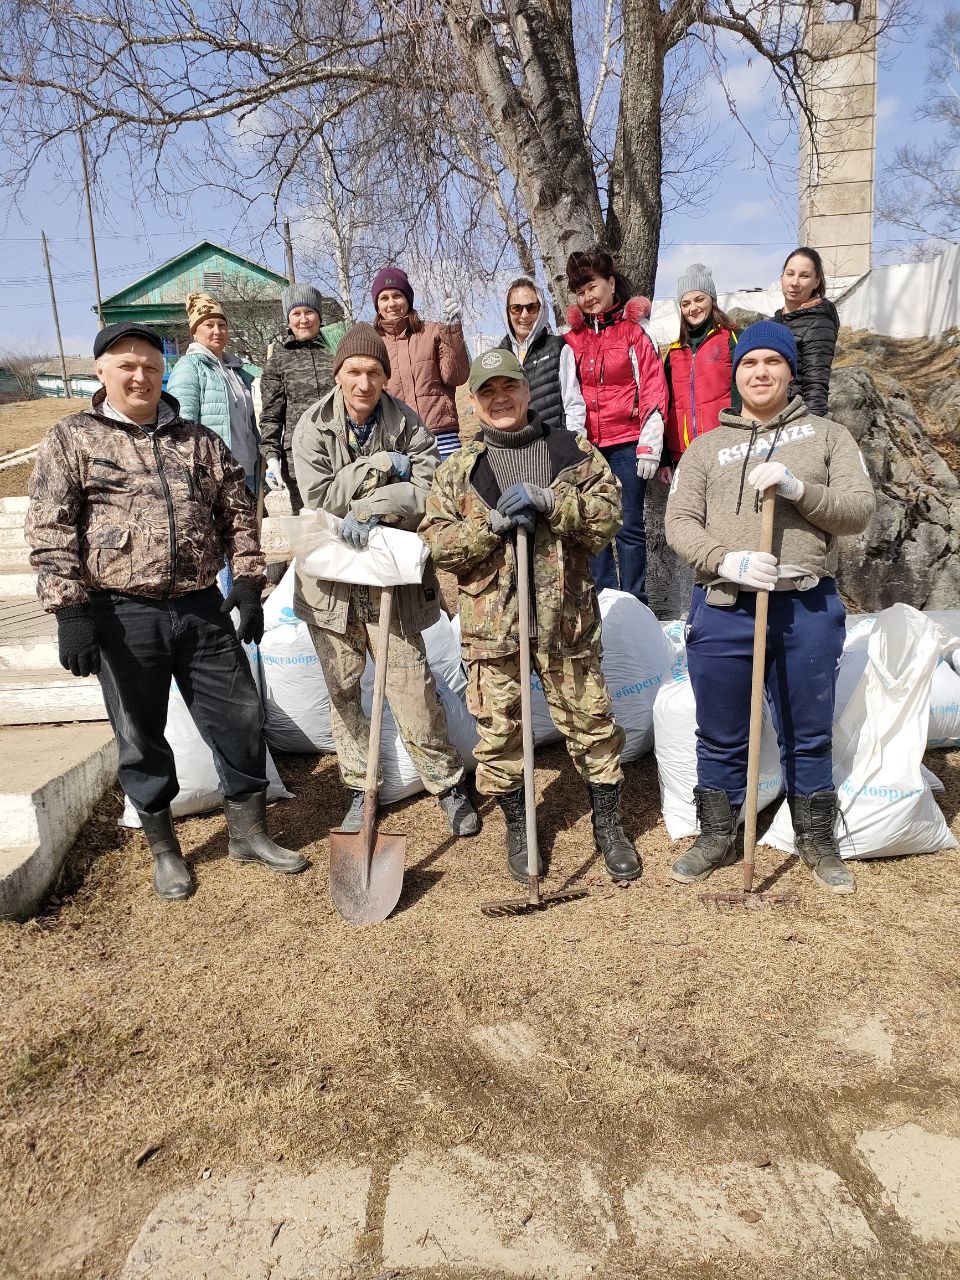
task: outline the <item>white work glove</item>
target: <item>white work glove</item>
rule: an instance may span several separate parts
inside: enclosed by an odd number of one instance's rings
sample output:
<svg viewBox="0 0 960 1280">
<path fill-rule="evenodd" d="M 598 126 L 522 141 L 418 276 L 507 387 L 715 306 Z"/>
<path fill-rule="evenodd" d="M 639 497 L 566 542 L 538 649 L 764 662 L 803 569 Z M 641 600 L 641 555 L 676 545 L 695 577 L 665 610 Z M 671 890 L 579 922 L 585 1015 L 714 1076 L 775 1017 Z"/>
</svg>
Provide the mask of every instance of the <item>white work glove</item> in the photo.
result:
<svg viewBox="0 0 960 1280">
<path fill-rule="evenodd" d="M 280 463 L 276 457 L 269 457 L 267 461 L 265 472 L 265 478 L 268 488 L 272 491 L 278 491 L 284 489 L 285 485 L 282 477 Z"/>
<path fill-rule="evenodd" d="M 770 553 L 744 550 L 727 552 L 719 567 L 719 575 L 732 582 L 760 590 L 773 590 L 778 578 L 778 570 L 776 558 Z"/>
<path fill-rule="evenodd" d="M 450 324 L 460 321 L 462 317 L 462 303 L 453 297 L 449 297 L 444 300 L 443 309 L 445 321 Z"/>
<path fill-rule="evenodd" d="M 761 492 L 770 487 L 775 487 L 778 495 L 793 502 L 800 501 L 804 492 L 804 484 L 782 462 L 768 461 L 755 466 L 748 476 L 748 483 Z"/>
<path fill-rule="evenodd" d="M 658 468 L 658 460 L 652 456 L 637 455 L 637 477 L 647 482 L 652 479 L 657 472 Z"/>
</svg>

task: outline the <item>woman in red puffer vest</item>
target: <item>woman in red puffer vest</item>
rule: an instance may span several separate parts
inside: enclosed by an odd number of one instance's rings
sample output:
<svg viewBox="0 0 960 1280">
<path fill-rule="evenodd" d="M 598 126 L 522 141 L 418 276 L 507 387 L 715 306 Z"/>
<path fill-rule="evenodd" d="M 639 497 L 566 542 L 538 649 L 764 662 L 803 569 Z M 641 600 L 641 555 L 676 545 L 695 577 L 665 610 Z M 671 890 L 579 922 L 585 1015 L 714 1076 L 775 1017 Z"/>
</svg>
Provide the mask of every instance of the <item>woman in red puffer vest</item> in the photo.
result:
<svg viewBox="0 0 960 1280">
<path fill-rule="evenodd" d="M 631 298 L 628 283 L 616 270 L 611 255 L 598 248 L 569 255 L 566 267 L 568 282 L 577 302 L 566 313 L 570 331 L 564 336 L 574 353 L 579 381 L 587 409 L 587 436 L 605 458 L 622 485 L 623 525 L 616 538 L 617 554 L 615 559 L 611 543 L 591 561 L 596 589 L 611 588 L 628 591 L 646 604 L 646 532 L 644 522 L 645 487 L 656 471 L 661 457 L 668 389 L 658 352 L 640 321 L 649 316 L 650 304 L 645 298 Z"/>
<path fill-rule="evenodd" d="M 678 282 L 677 299 L 681 314 L 679 341 L 670 346 L 663 361 L 670 397 L 663 453 L 657 478 L 668 486 L 672 481 L 673 471 L 687 447 L 693 439 L 714 429 L 718 425 L 720 411 L 728 407 L 739 413 L 740 399 L 733 376 L 732 364 L 737 335 L 729 319 L 718 306 L 716 289 L 710 269 L 705 264 L 695 263 L 690 266 Z"/>
</svg>

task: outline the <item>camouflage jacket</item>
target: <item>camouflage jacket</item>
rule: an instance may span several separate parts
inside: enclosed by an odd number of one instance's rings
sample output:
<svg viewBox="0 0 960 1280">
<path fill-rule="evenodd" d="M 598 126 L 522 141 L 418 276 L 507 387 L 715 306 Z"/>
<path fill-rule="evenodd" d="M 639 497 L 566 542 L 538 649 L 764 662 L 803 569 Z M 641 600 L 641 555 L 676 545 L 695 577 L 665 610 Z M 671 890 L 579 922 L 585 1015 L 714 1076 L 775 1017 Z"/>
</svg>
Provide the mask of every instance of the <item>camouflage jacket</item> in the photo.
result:
<svg viewBox="0 0 960 1280">
<path fill-rule="evenodd" d="M 297 480 L 306 508 L 344 517 L 349 510 L 361 522 L 376 516 L 382 523 L 413 531 L 420 524 L 438 460 L 434 438 L 413 410 L 384 391 L 381 395 L 379 419 L 362 453 L 347 423 L 342 391 L 338 387 L 303 416 L 295 431 L 293 452 Z M 341 634 L 346 630 L 352 587 L 347 583 L 316 578 L 297 572 L 294 600 L 294 612 L 314 625 Z M 396 587 L 393 597 L 397 624 L 404 635 L 420 634 L 440 619 L 439 586 L 432 566 L 428 560 L 422 582 Z M 411 477 L 403 482 L 391 477 L 390 451 L 406 454 L 411 462 Z M 374 611 L 379 607 L 380 591 L 370 586 L 369 598 Z"/>
<path fill-rule="evenodd" d="M 582 656 L 598 648 L 600 637 L 600 614 L 589 559 L 611 540 L 621 526 L 620 486 L 602 455 L 582 437 L 564 429 L 545 428 L 556 505 L 549 517 L 538 517 L 534 539 L 531 590 L 536 622 L 536 651 L 564 657 Z M 489 527 L 489 513 L 501 495 L 481 436 L 477 436 L 438 468 L 420 532 L 430 548 L 436 567 L 452 572 L 459 579 L 459 609 L 464 657 L 467 661 L 511 655 L 518 649 L 518 620 L 515 537 L 495 535 Z"/>
<path fill-rule="evenodd" d="M 48 612 L 86 602 L 90 591 L 104 590 L 157 597 L 177 596 L 211 586 L 228 555 L 235 575 L 265 581 L 255 512 L 242 471 L 218 436 L 206 428 L 180 418 L 177 401 L 164 393 L 154 432 L 103 415 L 104 388 L 94 394 L 90 410 L 64 418 L 52 428 L 41 443 L 29 487 L 30 501 L 26 529 L 41 602 Z"/>
<path fill-rule="evenodd" d="M 289 334 L 275 346 L 261 376 L 260 453 L 265 458 L 291 453 L 294 432 L 302 415 L 334 387 L 333 354 L 321 333 L 304 343 Z"/>
</svg>

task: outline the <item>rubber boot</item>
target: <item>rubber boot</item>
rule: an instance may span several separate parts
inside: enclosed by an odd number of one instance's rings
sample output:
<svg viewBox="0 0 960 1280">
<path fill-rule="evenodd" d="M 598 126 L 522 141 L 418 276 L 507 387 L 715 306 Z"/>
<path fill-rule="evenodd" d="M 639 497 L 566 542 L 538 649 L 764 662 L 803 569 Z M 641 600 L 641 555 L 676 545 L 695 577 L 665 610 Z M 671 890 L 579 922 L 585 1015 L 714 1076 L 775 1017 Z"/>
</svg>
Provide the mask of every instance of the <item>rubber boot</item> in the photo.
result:
<svg viewBox="0 0 960 1280">
<path fill-rule="evenodd" d="M 788 802 L 793 824 L 797 854 L 806 865 L 812 869 L 815 877 L 823 887 L 836 894 L 851 894 L 856 890 L 852 872 L 839 855 L 839 848 L 834 832 L 834 826 L 837 813 L 837 799 L 835 791 L 821 791 L 808 796 L 788 795 Z"/>
<path fill-rule="evenodd" d="M 592 821 L 596 847 L 603 857 L 608 872 L 613 879 L 619 881 L 632 881 L 641 875 L 641 864 L 635 848 L 624 832 L 621 821 L 620 800 L 621 789 L 619 784 L 588 784 L 592 808 Z"/>
<path fill-rule="evenodd" d="M 361 831 L 363 823 L 364 793 L 361 791 L 349 789 L 350 803 L 337 829 L 349 833 L 355 833 Z"/>
<path fill-rule="evenodd" d="M 301 872 L 309 865 L 307 859 L 300 854 L 277 845 L 268 835 L 266 825 L 266 791 L 258 791 L 224 799 L 223 805 L 227 821 L 229 857 L 239 862 L 256 862 L 273 871 L 289 874 Z"/>
<path fill-rule="evenodd" d="M 496 797 L 503 812 L 507 824 L 506 837 L 507 867 L 510 875 L 517 880 L 527 884 L 528 872 L 527 867 L 528 847 L 527 847 L 524 791 L 522 789 Z M 537 874 L 543 876 L 543 866 L 538 853 L 537 864 Z"/>
<path fill-rule="evenodd" d="M 194 892 L 194 884 L 189 868 L 183 858 L 180 846 L 173 827 L 171 812 L 169 808 L 157 813 L 139 813 L 142 828 L 154 858 L 153 888 L 158 897 L 166 901 L 177 901 L 188 897 Z"/>
<path fill-rule="evenodd" d="M 465 783 L 459 783 L 438 797 L 438 802 L 447 819 L 450 832 L 459 837 L 469 837 L 477 834 L 480 828 L 478 815 L 469 797 Z"/>
<path fill-rule="evenodd" d="M 671 875 L 674 880 L 684 884 L 706 880 L 719 867 L 732 865 L 740 857 L 737 847 L 737 829 L 740 807 L 731 805 L 727 794 L 723 791 L 695 786 L 694 795 L 700 828 L 700 834 L 694 844 L 677 859 L 671 868 Z"/>
</svg>

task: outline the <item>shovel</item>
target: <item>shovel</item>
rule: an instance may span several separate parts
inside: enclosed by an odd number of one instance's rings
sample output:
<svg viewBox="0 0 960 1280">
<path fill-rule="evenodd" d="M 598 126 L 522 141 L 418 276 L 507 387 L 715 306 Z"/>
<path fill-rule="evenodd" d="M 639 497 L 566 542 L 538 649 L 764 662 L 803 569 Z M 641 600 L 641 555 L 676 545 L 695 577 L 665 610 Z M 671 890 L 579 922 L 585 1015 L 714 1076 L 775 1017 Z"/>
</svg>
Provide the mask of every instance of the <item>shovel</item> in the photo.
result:
<svg viewBox="0 0 960 1280">
<path fill-rule="evenodd" d="M 504 900 L 481 902 L 481 912 L 489 916 L 519 915 L 534 910 L 541 910 L 555 904 L 587 896 L 585 890 L 570 889 L 548 894 L 540 893 L 541 877 L 537 873 L 538 857 L 534 779 L 534 750 L 531 687 L 529 561 L 527 529 L 518 525 L 516 546 L 519 625 L 520 681 L 526 837 L 528 856 L 527 868 L 528 894 L 525 900 Z"/>
<path fill-rule="evenodd" d="M 393 596 L 393 587 L 382 587 L 378 626 L 379 637 L 375 659 L 375 674 L 364 798 L 362 828 L 355 833 L 335 829 L 330 831 L 329 883 L 331 899 L 338 913 L 349 923 L 356 925 L 380 923 L 388 917 L 396 905 L 402 890 L 407 836 L 374 831 L 377 812 L 379 762 Z"/>
<path fill-rule="evenodd" d="M 754 866 L 756 843 L 762 719 L 765 677 L 765 665 L 769 591 L 756 592 L 756 598 L 747 774 L 744 827 L 743 888 L 739 893 L 702 894 L 699 901 L 706 906 L 721 909 L 739 907 L 756 909 L 769 907 L 794 905 L 797 900 L 793 893 L 763 893 L 753 891 Z M 761 551 L 772 554 L 774 516 L 776 492 L 774 486 L 763 490 L 761 517 Z"/>
</svg>

